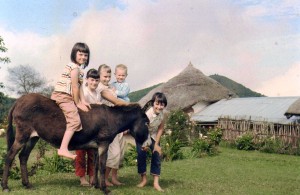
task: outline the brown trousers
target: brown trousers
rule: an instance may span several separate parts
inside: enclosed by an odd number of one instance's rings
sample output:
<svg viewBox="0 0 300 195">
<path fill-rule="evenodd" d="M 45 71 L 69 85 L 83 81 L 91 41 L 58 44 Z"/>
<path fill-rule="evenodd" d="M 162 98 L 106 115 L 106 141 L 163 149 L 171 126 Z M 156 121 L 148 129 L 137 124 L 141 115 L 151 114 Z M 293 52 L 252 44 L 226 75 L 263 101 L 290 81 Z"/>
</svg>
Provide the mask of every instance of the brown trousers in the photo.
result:
<svg viewBox="0 0 300 195">
<path fill-rule="evenodd" d="M 67 124 L 66 127 L 66 131 L 70 130 L 71 131 L 79 131 L 82 129 L 80 117 L 78 113 L 78 109 L 77 106 L 76 106 L 72 96 L 66 93 L 58 92 L 56 92 L 54 91 L 51 96 L 51 99 L 56 101 L 56 104 L 60 107 L 64 114 L 66 119 Z"/>
</svg>

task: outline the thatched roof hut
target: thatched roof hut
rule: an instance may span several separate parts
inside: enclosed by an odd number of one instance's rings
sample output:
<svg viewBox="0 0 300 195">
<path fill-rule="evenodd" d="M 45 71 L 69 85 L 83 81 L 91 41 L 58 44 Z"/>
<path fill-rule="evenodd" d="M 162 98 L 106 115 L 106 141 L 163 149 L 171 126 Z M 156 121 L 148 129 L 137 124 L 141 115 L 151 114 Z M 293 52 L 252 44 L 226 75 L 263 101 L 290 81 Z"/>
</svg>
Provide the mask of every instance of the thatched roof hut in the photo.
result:
<svg viewBox="0 0 300 195">
<path fill-rule="evenodd" d="M 182 109 L 188 112 L 193 111 L 191 107 L 200 102 L 205 102 L 209 104 L 220 100 L 226 98 L 230 95 L 237 97 L 234 93 L 228 89 L 224 87 L 219 83 L 211 78 L 205 75 L 199 70 L 197 69 L 190 63 L 180 74 L 174 77 L 167 82 L 151 90 L 147 95 L 142 98 L 139 102 L 142 106 L 146 104 L 146 102 L 150 100 L 152 96 L 155 92 L 162 92 L 166 94 L 168 101 L 167 111 L 168 110 Z"/>
<path fill-rule="evenodd" d="M 294 102 L 294 103 L 290 105 L 288 109 L 285 113 L 284 115 L 288 118 L 289 118 L 294 115 L 296 116 L 300 116 L 300 98 L 298 99 Z"/>
</svg>

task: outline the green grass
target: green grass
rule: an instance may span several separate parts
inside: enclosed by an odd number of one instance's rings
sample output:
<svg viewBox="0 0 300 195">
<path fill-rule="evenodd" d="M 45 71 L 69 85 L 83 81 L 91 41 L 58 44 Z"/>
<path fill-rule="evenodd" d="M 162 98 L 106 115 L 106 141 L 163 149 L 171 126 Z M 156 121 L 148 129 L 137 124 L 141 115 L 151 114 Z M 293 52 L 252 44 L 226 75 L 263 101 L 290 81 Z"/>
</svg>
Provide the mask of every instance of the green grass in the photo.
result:
<svg viewBox="0 0 300 195">
<path fill-rule="evenodd" d="M 188 159 L 162 163 L 162 173 L 160 183 L 166 194 L 178 195 L 215 194 L 300 194 L 300 189 L 299 185 L 300 179 L 300 159 L 296 156 L 273 154 L 268 154 L 255 151 L 241 151 L 234 149 L 221 147 L 219 155 L 212 157 L 207 157 L 199 159 Z M 35 189 L 30 190 L 24 189 L 20 180 L 9 180 L 9 186 L 13 195 L 24 194 L 50 194 L 59 195 L 76 194 L 80 195 L 91 194 L 101 194 L 98 189 L 83 187 L 79 187 L 79 179 L 72 173 L 65 173 L 49 174 L 44 171 L 40 171 L 35 175 L 29 178 Z M 127 185 L 116 187 L 109 187 L 115 195 L 130 194 L 159 194 L 152 187 L 153 178 L 148 175 L 149 182 L 147 186 L 141 189 L 135 186 L 139 181 L 139 177 L 136 172 L 136 167 L 126 167 L 119 170 L 120 180 Z"/>
</svg>

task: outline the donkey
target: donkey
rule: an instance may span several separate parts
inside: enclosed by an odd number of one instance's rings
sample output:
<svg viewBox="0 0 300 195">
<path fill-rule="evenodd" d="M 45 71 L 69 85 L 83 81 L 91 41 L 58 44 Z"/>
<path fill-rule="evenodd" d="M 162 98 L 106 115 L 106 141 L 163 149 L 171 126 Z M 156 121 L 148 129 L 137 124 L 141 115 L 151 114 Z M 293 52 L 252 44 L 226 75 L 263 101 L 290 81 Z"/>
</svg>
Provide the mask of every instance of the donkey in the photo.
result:
<svg viewBox="0 0 300 195">
<path fill-rule="evenodd" d="M 19 156 L 22 180 L 22 183 L 27 189 L 32 187 L 28 179 L 27 161 L 31 152 L 40 137 L 41 138 L 55 147 L 59 147 L 63 137 L 66 126 L 66 122 L 64 114 L 54 101 L 39 94 L 28 94 L 19 98 L 12 107 L 8 116 L 7 141 L 7 155 L 1 184 L 3 191 L 9 192 L 8 183 L 9 169 L 15 157 L 20 150 Z M 132 104 L 128 106 L 112 107 L 108 107 L 104 105 L 91 105 L 92 109 L 87 112 L 79 111 L 83 129 L 79 132 L 75 132 L 69 144 L 69 150 L 94 148 L 96 152 L 95 161 L 95 188 L 100 188 L 106 195 L 110 192 L 106 187 L 104 178 L 106 163 L 108 147 L 118 133 L 122 132 L 129 129 L 131 134 L 135 139 L 137 143 L 141 144 L 148 138 L 148 125 L 149 121 L 143 109 L 137 104 Z M 15 134 L 13 132 L 13 121 L 16 127 Z M 98 179 L 98 170 L 100 170 L 100 183 Z"/>
</svg>

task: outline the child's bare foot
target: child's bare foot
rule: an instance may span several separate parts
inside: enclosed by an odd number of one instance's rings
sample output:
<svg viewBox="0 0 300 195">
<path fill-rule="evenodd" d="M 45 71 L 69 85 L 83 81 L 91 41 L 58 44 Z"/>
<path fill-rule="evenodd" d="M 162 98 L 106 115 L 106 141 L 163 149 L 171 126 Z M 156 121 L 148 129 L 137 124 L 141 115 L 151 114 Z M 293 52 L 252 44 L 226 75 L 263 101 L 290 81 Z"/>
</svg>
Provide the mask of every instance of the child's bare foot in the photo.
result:
<svg viewBox="0 0 300 195">
<path fill-rule="evenodd" d="M 136 186 L 140 188 L 141 188 L 145 186 L 147 184 L 147 180 L 143 180 Z"/>
<path fill-rule="evenodd" d="M 108 187 L 114 186 L 110 181 L 106 180 L 105 181 L 106 186 L 110 186 Z"/>
<path fill-rule="evenodd" d="M 155 184 L 153 185 L 156 190 L 160 192 L 164 192 L 164 191 L 160 186 L 159 184 Z"/>
<path fill-rule="evenodd" d="M 117 186 L 124 185 L 124 183 L 122 183 L 116 179 L 112 179 L 112 184 Z"/>
<path fill-rule="evenodd" d="M 57 151 L 59 156 L 65 157 L 70 159 L 75 160 L 75 159 L 77 155 L 75 155 L 71 153 L 67 150 L 63 150 L 59 149 Z"/>
</svg>

